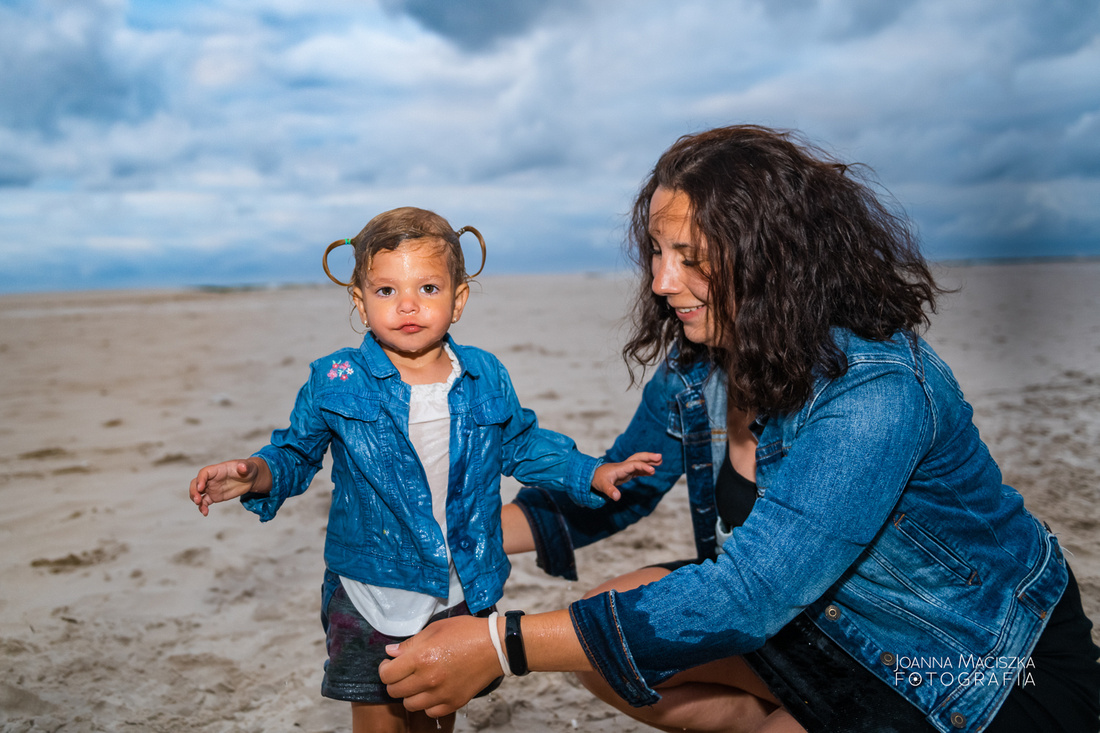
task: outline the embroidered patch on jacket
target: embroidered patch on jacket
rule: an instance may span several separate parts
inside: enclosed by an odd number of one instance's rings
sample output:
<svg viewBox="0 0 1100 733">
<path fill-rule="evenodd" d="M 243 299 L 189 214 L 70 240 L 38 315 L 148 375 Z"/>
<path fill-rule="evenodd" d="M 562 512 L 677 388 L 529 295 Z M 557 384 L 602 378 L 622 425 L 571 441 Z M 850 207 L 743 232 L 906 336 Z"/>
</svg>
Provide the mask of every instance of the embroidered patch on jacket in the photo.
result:
<svg viewBox="0 0 1100 733">
<path fill-rule="evenodd" d="M 338 378 L 343 381 L 346 381 L 350 375 L 354 374 L 354 370 L 348 361 L 344 361 L 342 362 L 333 362 L 331 369 L 327 374 L 327 376 L 330 380 Z"/>
</svg>

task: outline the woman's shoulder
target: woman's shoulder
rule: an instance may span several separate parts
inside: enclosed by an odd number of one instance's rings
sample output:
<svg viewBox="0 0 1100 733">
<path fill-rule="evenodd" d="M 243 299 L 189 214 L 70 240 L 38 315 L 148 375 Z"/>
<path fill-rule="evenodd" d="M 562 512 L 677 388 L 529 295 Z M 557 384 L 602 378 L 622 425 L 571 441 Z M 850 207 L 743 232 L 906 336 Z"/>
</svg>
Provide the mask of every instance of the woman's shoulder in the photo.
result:
<svg viewBox="0 0 1100 733">
<path fill-rule="evenodd" d="M 878 367 L 887 369 L 891 366 L 913 372 L 922 382 L 929 371 L 935 371 L 953 381 L 950 368 L 927 341 L 911 330 L 898 331 L 887 340 L 874 340 L 863 338 L 849 331 L 838 329 L 834 335 L 835 342 L 846 358 L 849 370 L 865 365 L 870 368 Z"/>
<path fill-rule="evenodd" d="M 881 399 L 882 379 L 890 379 L 894 394 L 906 393 L 912 398 L 922 394 L 929 399 L 939 399 L 942 395 L 958 396 L 959 389 L 949 368 L 926 341 L 912 331 L 898 331 L 885 341 L 863 338 L 849 331 L 839 329 L 834 332 L 834 342 L 843 355 L 846 363 L 842 374 L 835 377 L 819 374 L 811 395 L 799 413 L 805 414 L 832 398 L 846 394 L 850 397 L 866 394 L 871 401 Z"/>
<path fill-rule="evenodd" d="M 819 371 L 810 396 L 799 413 L 811 411 L 829 397 L 847 393 L 860 394 L 862 386 L 875 383 L 891 374 L 891 379 L 900 379 L 899 384 L 909 384 L 912 390 L 921 390 L 922 375 L 926 368 L 926 356 L 922 351 L 923 341 L 912 331 L 898 331 L 885 341 L 865 338 L 845 329 L 835 329 L 833 335 L 835 344 L 843 356 L 842 372 L 836 377 Z"/>
<path fill-rule="evenodd" d="M 920 359 L 922 350 L 930 349 L 916 333 L 908 330 L 898 331 L 886 340 L 877 340 L 861 337 L 848 329 L 834 329 L 834 342 L 846 358 L 849 367 L 861 363 L 895 363 L 902 365 L 915 366 Z"/>
</svg>

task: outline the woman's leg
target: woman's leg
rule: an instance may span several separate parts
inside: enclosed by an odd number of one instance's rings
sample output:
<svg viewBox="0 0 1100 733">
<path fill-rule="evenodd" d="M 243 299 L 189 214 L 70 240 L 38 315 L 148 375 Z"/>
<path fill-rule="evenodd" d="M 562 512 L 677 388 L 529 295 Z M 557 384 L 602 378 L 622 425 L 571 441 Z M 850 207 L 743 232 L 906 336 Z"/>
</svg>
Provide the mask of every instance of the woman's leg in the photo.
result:
<svg viewBox="0 0 1100 733">
<path fill-rule="evenodd" d="M 684 671 L 657 686 L 662 698 L 656 705 L 639 708 L 632 707 L 616 694 L 597 672 L 577 674 L 579 681 L 596 696 L 630 717 L 662 730 L 673 731 L 755 731 L 771 733 L 796 733 L 804 731 L 780 705 L 764 684 L 740 657 L 730 657 Z M 586 597 L 610 590 L 625 591 L 657 580 L 670 572 L 664 568 L 648 567 L 613 579 L 590 591 Z"/>
<path fill-rule="evenodd" d="M 437 719 L 432 719 L 422 712 L 408 712 L 400 703 L 378 704 L 352 703 L 352 733 L 435 733 L 439 730 L 443 733 L 452 733 L 455 722 L 455 715 L 453 714 Z"/>
</svg>

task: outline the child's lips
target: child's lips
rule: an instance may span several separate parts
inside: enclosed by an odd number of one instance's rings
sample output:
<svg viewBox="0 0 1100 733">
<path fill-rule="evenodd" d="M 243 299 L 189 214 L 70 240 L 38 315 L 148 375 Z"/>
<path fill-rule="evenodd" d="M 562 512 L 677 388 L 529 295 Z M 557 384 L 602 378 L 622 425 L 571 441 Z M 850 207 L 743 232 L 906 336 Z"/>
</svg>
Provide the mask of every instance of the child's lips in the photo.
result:
<svg viewBox="0 0 1100 733">
<path fill-rule="evenodd" d="M 401 326 L 400 330 L 405 333 L 416 333 L 424 329 L 423 327 L 417 324 L 413 323 L 408 323 Z"/>
</svg>

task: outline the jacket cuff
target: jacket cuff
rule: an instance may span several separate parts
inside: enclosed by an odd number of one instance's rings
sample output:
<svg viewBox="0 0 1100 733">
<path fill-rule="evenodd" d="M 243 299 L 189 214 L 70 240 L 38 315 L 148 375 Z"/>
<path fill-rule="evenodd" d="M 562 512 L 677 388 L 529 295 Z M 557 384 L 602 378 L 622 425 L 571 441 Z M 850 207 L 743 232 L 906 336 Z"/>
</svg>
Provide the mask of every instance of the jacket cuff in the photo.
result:
<svg viewBox="0 0 1100 733">
<path fill-rule="evenodd" d="M 592 488 L 592 483 L 596 468 L 605 461 L 601 458 L 597 459 L 574 450 L 570 454 L 567 470 L 567 474 L 569 478 L 567 492 L 570 498 L 578 505 L 586 508 L 595 509 L 604 506 L 607 502 L 606 497 Z"/>
<path fill-rule="evenodd" d="M 642 676 L 624 639 L 616 611 L 616 591 L 610 591 L 590 598 L 577 601 L 570 605 L 569 609 L 575 632 L 590 662 L 613 690 L 634 708 L 655 704 L 661 697 L 648 685 Z"/>
<path fill-rule="evenodd" d="M 279 488 L 282 484 L 280 480 L 282 471 L 276 456 L 267 453 L 262 449 L 251 456 L 263 459 L 267 465 L 272 477 L 272 487 L 270 492 L 266 494 L 256 493 L 246 493 L 240 497 L 241 503 L 245 509 L 259 516 L 260 522 L 266 522 L 272 520 L 286 498 L 285 493 L 281 492 Z"/>
<path fill-rule="evenodd" d="M 541 488 L 523 487 L 513 501 L 523 513 L 532 531 L 536 549 L 536 561 L 539 568 L 550 575 L 573 581 L 578 580 L 573 542 L 563 516 L 550 491 Z"/>
</svg>

